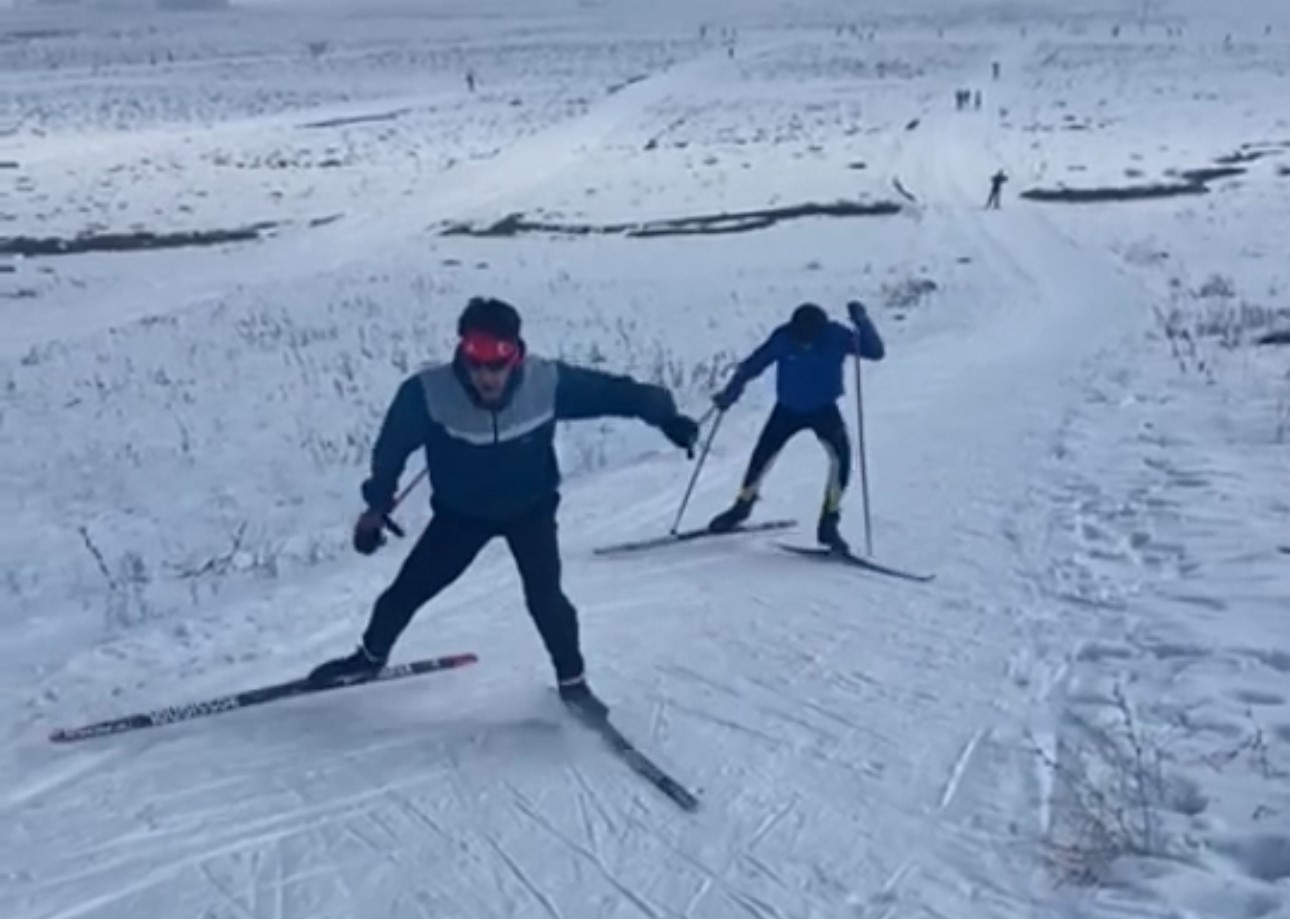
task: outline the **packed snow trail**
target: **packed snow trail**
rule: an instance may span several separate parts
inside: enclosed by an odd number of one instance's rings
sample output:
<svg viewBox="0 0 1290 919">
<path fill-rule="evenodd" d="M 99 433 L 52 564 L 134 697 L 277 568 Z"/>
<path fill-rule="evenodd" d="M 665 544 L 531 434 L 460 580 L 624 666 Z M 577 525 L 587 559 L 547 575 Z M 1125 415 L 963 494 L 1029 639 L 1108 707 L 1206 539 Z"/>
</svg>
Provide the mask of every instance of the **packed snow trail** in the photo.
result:
<svg viewBox="0 0 1290 919">
<path fill-rule="evenodd" d="M 683 815 L 607 756 L 594 739 L 554 728 L 547 672 L 508 559 L 497 545 L 408 629 L 396 654 L 416 657 L 429 649 L 478 651 L 479 665 L 423 683 L 373 687 L 182 725 L 63 752 L 27 736 L 5 749 L 5 773 L 54 774 L 6 800 L 4 820 L 12 842 L 0 912 L 14 919 L 88 919 L 181 914 L 245 919 L 331 916 L 746 917 L 945 915 L 925 899 L 941 889 L 912 881 L 935 873 L 947 814 L 981 782 L 983 738 L 1035 701 L 1015 669 L 1015 645 L 1023 638 L 1028 594 L 1011 580 L 1017 557 L 1008 529 L 1026 510 L 1026 488 L 1087 362 L 1135 321 L 1137 292 L 1097 255 L 1074 246 L 1033 210 L 981 213 L 982 164 L 960 131 L 938 133 L 933 117 L 900 146 L 898 170 L 929 204 L 921 218 L 929 238 L 990 266 L 992 302 L 970 305 L 943 331 L 865 370 L 866 418 L 878 558 L 939 572 L 934 585 L 915 585 L 791 558 L 760 539 L 676 547 L 619 559 L 593 558 L 593 547 L 666 529 L 683 467 L 670 456 L 571 487 L 563 515 L 568 593 L 581 608 L 591 677 L 624 730 L 702 794 L 702 811 Z M 290 677 L 354 641 L 368 599 L 351 597 L 342 570 L 290 597 L 298 616 L 272 637 L 233 624 L 205 650 L 212 661 L 249 641 L 275 641 L 274 667 Z M 814 442 L 802 437 L 789 447 L 768 478 L 758 518 L 798 516 L 809 540 L 823 488 L 823 461 Z M 692 514 L 702 519 L 731 499 L 765 408 L 750 394 L 732 414 L 696 493 Z M 275 676 L 235 663 L 192 684 L 173 673 L 134 673 L 123 696 L 168 705 Z M 844 530 L 859 544 L 858 482 L 844 509 Z M 103 692 L 93 714 L 108 716 L 118 703 Z M 969 897 L 981 878 L 958 877 L 960 897 Z"/>
</svg>

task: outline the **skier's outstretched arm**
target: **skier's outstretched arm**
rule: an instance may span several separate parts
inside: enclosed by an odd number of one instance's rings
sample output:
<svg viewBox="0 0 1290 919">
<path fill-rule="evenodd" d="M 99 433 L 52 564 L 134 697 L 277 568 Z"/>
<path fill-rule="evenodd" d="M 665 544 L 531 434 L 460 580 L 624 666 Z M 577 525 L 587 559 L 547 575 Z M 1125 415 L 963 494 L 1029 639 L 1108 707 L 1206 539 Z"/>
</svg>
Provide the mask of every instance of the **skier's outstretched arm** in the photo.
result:
<svg viewBox="0 0 1290 919">
<path fill-rule="evenodd" d="M 735 372 L 722 390 L 714 396 L 713 401 L 720 410 L 724 411 L 736 402 L 741 395 L 746 384 L 757 378 L 778 359 L 781 353 L 781 337 L 783 333 L 781 329 L 773 333 L 737 367 Z"/>
<path fill-rule="evenodd" d="M 612 374 L 557 361 L 558 379 L 556 394 L 556 416 L 563 420 L 585 419 L 610 416 L 636 418 L 656 427 L 678 413 L 672 394 L 663 387 L 638 381 L 629 376 Z"/>
<path fill-rule="evenodd" d="M 776 361 L 780 351 L 780 337 L 782 333 L 778 331 L 774 332 L 738 366 L 735 373 L 727 385 L 727 388 L 735 387 L 742 389 L 745 385 L 758 377 Z"/>
<path fill-rule="evenodd" d="M 659 429 L 678 446 L 691 447 L 697 438 L 697 423 L 679 413 L 672 394 L 664 387 L 638 381 L 628 376 L 611 374 L 556 361 L 559 374 L 556 393 L 556 417 L 562 421 L 603 417 L 617 417 L 636 418 Z"/>
<path fill-rule="evenodd" d="M 362 495 L 370 510 L 382 514 L 388 513 L 393 506 L 399 480 L 409 456 L 425 443 L 425 427 L 429 423 L 423 388 L 418 377 L 412 376 L 401 385 L 388 409 L 372 451 L 370 475 L 361 485 Z"/>
<path fill-rule="evenodd" d="M 846 353 L 859 356 L 868 360 L 879 361 L 885 357 L 885 345 L 875 325 L 863 305 L 856 301 L 850 301 L 846 307 L 855 328 L 846 330 Z"/>
</svg>

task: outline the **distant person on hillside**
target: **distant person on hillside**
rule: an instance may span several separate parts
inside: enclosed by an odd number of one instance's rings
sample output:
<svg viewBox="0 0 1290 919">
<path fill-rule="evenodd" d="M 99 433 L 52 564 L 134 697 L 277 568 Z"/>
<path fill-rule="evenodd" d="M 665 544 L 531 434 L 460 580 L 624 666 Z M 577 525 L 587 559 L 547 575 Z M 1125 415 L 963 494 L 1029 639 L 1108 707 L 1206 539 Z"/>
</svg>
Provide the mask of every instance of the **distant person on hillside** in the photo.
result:
<svg viewBox="0 0 1290 919">
<path fill-rule="evenodd" d="M 1007 180 L 1007 176 L 1003 170 L 999 170 L 990 178 L 991 188 L 986 204 L 986 209 L 1001 209 L 1001 193 L 1003 186 Z"/>
<path fill-rule="evenodd" d="M 677 446 L 691 450 L 698 436 L 698 423 L 678 412 L 671 394 L 664 388 L 527 354 L 517 310 L 501 300 L 473 298 L 458 319 L 459 342 L 450 363 L 427 366 L 403 382 L 387 412 L 373 450 L 370 476 L 360 488 L 367 506 L 354 527 L 355 550 L 368 556 L 383 544 L 400 477 L 410 454 L 424 448 L 431 487 L 432 518 L 393 582 L 377 599 L 361 643 L 351 655 L 328 661 L 311 671 L 311 683 L 360 682 L 382 670 L 396 641 L 418 609 L 458 579 L 492 538 L 505 537 L 518 569 L 527 606 L 553 664 L 560 697 L 575 715 L 602 719 L 609 711 L 588 686 L 580 647 L 577 611 L 563 592 L 556 516 L 560 475 L 554 445 L 557 421 L 611 416 L 637 418 L 657 428 Z"/>
<path fill-rule="evenodd" d="M 708 523 L 710 532 L 729 532 L 747 519 L 758 496 L 761 482 L 783 447 L 798 433 L 810 429 L 824 446 L 829 459 L 828 481 L 817 527 L 817 542 L 841 552 L 848 548 L 839 532 L 840 506 L 850 473 L 850 447 L 846 425 L 836 403 L 843 392 L 843 362 L 853 355 L 877 361 L 885 356 L 885 345 L 862 304 L 854 300 L 846 305 L 854 327 L 831 321 L 823 309 L 812 303 L 801 304 L 793 313 L 789 322 L 778 327 L 738 368 L 728 384 L 712 398 L 715 406 L 723 413 L 738 401 L 746 385 L 773 364 L 777 365 L 777 401 L 757 441 L 735 503 Z"/>
</svg>

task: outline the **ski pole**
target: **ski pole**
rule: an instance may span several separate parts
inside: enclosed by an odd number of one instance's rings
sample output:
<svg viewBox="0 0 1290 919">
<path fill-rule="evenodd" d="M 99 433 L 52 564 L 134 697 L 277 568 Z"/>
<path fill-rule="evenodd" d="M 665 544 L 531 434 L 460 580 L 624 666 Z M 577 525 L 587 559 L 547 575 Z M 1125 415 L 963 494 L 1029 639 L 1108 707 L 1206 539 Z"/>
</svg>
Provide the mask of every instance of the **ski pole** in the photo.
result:
<svg viewBox="0 0 1290 919">
<path fill-rule="evenodd" d="M 708 421 L 716 410 L 715 406 L 712 406 L 695 422 L 700 429 Z M 693 460 L 695 457 L 694 447 L 692 443 L 686 449 L 686 453 L 687 459 Z"/>
<path fill-rule="evenodd" d="M 862 490 L 866 545 L 866 555 L 873 556 L 872 537 L 864 429 L 864 422 L 860 349 L 860 333 L 858 325 L 856 329 L 857 351 L 855 358 L 855 378 L 856 390 L 858 461 Z"/>
<path fill-rule="evenodd" d="M 393 505 L 391 511 L 397 508 L 410 493 L 428 474 L 428 464 L 396 497 Z"/>
<path fill-rule="evenodd" d="M 712 445 L 725 412 L 719 412 L 713 424 L 708 437 L 702 449 L 679 509 L 674 523 L 670 531 L 671 536 L 677 535 L 681 521 L 692 494 L 694 488 Z M 713 410 L 704 415 L 705 419 L 711 415 Z"/>
<path fill-rule="evenodd" d="M 428 473 L 428 465 L 397 495 L 392 506 L 385 516 L 383 521 L 386 528 L 400 538 L 405 537 L 405 532 L 389 515 L 397 508 Z"/>
</svg>

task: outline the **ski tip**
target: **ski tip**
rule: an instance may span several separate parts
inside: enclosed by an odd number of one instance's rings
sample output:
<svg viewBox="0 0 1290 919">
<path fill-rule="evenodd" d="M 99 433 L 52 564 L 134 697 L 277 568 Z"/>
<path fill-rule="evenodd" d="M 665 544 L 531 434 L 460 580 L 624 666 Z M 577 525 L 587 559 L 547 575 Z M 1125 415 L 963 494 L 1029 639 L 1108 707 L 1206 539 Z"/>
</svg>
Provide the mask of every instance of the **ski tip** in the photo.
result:
<svg viewBox="0 0 1290 919">
<path fill-rule="evenodd" d="M 918 583 L 927 583 L 935 580 L 935 575 L 909 572 L 887 566 L 858 555 L 851 551 L 844 551 L 834 548 L 818 546 L 809 547 L 779 542 L 775 544 L 785 551 L 801 556 L 846 563 L 860 569 Z"/>
<path fill-rule="evenodd" d="M 452 655 L 448 655 L 441 658 L 442 663 L 447 667 L 459 667 L 474 664 L 478 662 L 478 656 L 473 653 L 468 652 Z"/>
<path fill-rule="evenodd" d="M 837 552 L 837 550 L 820 546 L 806 546 L 780 542 L 776 542 L 776 546 L 783 550 L 794 553 L 816 557 L 846 557 L 846 553 Z"/>
</svg>

